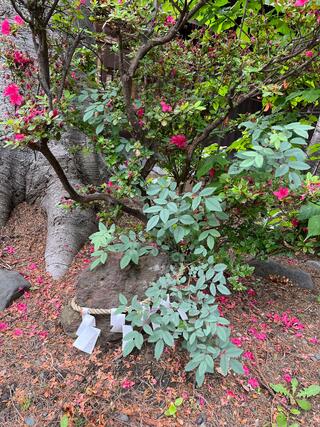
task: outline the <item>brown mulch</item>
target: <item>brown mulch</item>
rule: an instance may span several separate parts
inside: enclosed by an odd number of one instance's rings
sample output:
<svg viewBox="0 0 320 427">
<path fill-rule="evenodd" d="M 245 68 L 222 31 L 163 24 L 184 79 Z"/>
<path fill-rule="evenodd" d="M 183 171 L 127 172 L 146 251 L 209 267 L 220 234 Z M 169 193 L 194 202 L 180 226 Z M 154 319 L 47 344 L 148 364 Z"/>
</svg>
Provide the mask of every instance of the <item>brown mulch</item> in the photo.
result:
<svg viewBox="0 0 320 427">
<path fill-rule="evenodd" d="M 45 272 L 46 219 L 40 209 L 23 204 L 15 210 L 6 227 L 0 230 L 0 268 L 11 268 L 22 273 L 32 285 L 32 289 L 0 315 L 0 427 L 33 426 L 37 427 L 54 426 L 82 427 L 117 426 L 226 426 L 267 427 L 274 423 L 278 405 L 287 406 L 286 402 L 272 392 L 269 383 L 285 383 L 284 376 L 296 377 L 302 386 L 320 383 L 319 367 L 320 363 L 320 279 L 315 272 L 316 289 L 311 292 L 285 283 L 253 280 L 248 284 L 250 291 L 220 299 L 222 312 L 231 321 L 233 341 L 243 348 L 247 375 L 239 376 L 231 374 L 225 378 L 216 373 L 208 377 L 204 386 L 199 389 L 195 387 L 193 374 L 186 374 L 182 368 L 188 359 L 183 353 L 169 349 L 158 363 L 154 361 L 151 347 L 145 346 L 141 352 L 122 360 L 120 344 L 112 345 L 107 353 L 102 353 L 98 346 L 91 356 L 81 353 L 72 346 L 73 340 L 64 334 L 59 323 L 60 308 L 73 296 L 77 274 L 89 265 L 90 249 L 88 245 L 79 253 L 66 276 L 61 281 L 53 281 Z M 315 427 L 320 425 L 320 398 L 312 398 L 312 409 L 295 419 L 301 426 Z M 170 403 L 179 397 L 183 397 L 183 404 L 178 408 L 176 417 L 169 417 L 164 414 Z M 253 387 L 255 379 L 260 387 Z"/>
</svg>

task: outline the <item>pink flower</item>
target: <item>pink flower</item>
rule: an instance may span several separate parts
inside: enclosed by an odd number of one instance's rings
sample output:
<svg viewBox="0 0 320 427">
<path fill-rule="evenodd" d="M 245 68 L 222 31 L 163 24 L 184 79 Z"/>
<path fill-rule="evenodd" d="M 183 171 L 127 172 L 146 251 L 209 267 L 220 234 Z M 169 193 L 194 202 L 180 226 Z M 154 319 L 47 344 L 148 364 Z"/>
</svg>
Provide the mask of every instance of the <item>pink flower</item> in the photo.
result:
<svg viewBox="0 0 320 427">
<path fill-rule="evenodd" d="M 27 310 L 27 305 L 24 303 L 18 303 L 17 306 L 17 310 L 22 313 L 26 312 Z"/>
<path fill-rule="evenodd" d="M 42 276 L 38 276 L 36 279 L 37 284 L 43 284 L 44 282 L 44 281 Z"/>
<path fill-rule="evenodd" d="M 249 351 L 243 353 L 243 357 L 252 361 L 256 360 L 255 359 L 253 353 Z"/>
<path fill-rule="evenodd" d="M 169 26 L 173 25 L 177 22 L 176 21 L 172 16 L 167 16 L 165 21 L 164 24 L 164 25 L 168 27 Z"/>
<path fill-rule="evenodd" d="M 7 252 L 7 253 L 11 255 L 15 254 L 16 251 L 14 247 L 12 246 L 8 246 L 3 249 Z"/>
<path fill-rule="evenodd" d="M 4 331 L 8 328 L 8 324 L 5 322 L 0 322 L 0 332 L 3 331 Z"/>
<path fill-rule="evenodd" d="M 23 141 L 25 139 L 25 135 L 23 134 L 15 134 L 14 138 L 15 138 L 16 141 Z"/>
<path fill-rule="evenodd" d="M 242 343 L 242 342 L 241 338 L 231 338 L 230 341 L 232 343 L 238 347 L 241 347 Z"/>
<path fill-rule="evenodd" d="M 248 379 L 248 385 L 252 387 L 253 388 L 259 388 L 260 386 L 259 381 L 255 378 L 252 377 Z"/>
<path fill-rule="evenodd" d="M 17 106 L 21 105 L 23 101 L 23 97 L 19 94 L 19 90 L 18 86 L 14 84 L 11 84 L 7 86 L 4 91 L 4 96 L 8 96 L 10 99 L 10 103 L 13 105 L 17 105 Z"/>
<path fill-rule="evenodd" d="M 39 266 L 35 263 L 31 263 L 28 265 L 28 269 L 31 271 L 36 270 L 38 267 Z"/>
<path fill-rule="evenodd" d="M 319 340 L 315 337 L 311 338 L 310 337 L 309 342 L 313 344 L 318 344 Z"/>
<path fill-rule="evenodd" d="M 294 227 L 298 227 L 299 226 L 299 222 L 297 218 L 293 218 L 291 221 L 292 226 Z"/>
<path fill-rule="evenodd" d="M 281 187 L 276 191 L 272 193 L 277 197 L 278 200 L 281 200 L 285 198 L 289 195 L 289 189 L 284 187 Z"/>
<path fill-rule="evenodd" d="M 290 384 L 292 379 L 291 375 L 287 373 L 283 375 L 283 377 L 284 381 Z"/>
<path fill-rule="evenodd" d="M 1 29 L 1 33 L 4 35 L 10 35 L 11 31 L 10 23 L 9 23 L 8 19 L 6 19 L 2 22 Z"/>
<path fill-rule="evenodd" d="M 125 379 L 122 383 L 122 385 L 121 383 L 122 388 L 127 389 L 129 389 L 135 385 L 135 382 L 127 379 Z"/>
<path fill-rule="evenodd" d="M 245 365 L 243 365 L 243 368 L 244 374 L 248 376 L 250 373 L 250 372 L 249 368 Z"/>
<path fill-rule="evenodd" d="M 187 139 L 185 135 L 178 134 L 171 137 L 170 142 L 172 144 L 176 146 L 181 149 L 183 149 L 186 147 L 187 143 Z"/>
<path fill-rule="evenodd" d="M 308 0 L 297 0 L 294 5 L 296 7 L 302 7 L 310 1 Z"/>
<path fill-rule="evenodd" d="M 231 390 L 227 390 L 226 392 L 227 396 L 233 398 L 237 398 L 237 395 Z"/>
<path fill-rule="evenodd" d="M 24 20 L 18 15 L 17 14 L 14 18 L 14 20 L 15 24 L 20 25 L 24 25 Z"/>
<path fill-rule="evenodd" d="M 253 289 L 248 289 L 247 291 L 247 295 L 250 297 L 256 296 L 256 291 Z"/>
<path fill-rule="evenodd" d="M 162 112 L 170 112 L 172 111 L 172 107 L 168 104 L 165 103 L 167 102 L 161 101 L 160 104 L 162 108 Z"/>
<path fill-rule="evenodd" d="M 311 50 L 305 52 L 305 56 L 309 57 L 309 58 L 313 57 L 313 51 L 309 51 Z"/>
<path fill-rule="evenodd" d="M 13 331 L 13 335 L 15 336 L 19 336 L 23 335 L 23 331 L 21 329 L 17 328 Z"/>
</svg>

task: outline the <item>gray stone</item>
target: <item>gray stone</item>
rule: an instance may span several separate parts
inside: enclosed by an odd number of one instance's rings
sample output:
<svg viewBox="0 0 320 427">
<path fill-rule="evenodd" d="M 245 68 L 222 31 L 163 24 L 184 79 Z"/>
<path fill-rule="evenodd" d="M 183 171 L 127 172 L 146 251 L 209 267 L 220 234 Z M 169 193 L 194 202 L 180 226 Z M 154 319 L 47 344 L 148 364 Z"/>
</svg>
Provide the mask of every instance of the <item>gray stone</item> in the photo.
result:
<svg viewBox="0 0 320 427">
<path fill-rule="evenodd" d="M 0 311 L 4 310 L 7 307 L 11 304 L 13 300 L 17 298 L 26 290 L 30 288 L 30 284 L 18 273 L 13 271 L 9 271 L 4 269 L 0 269 Z"/>
<path fill-rule="evenodd" d="M 122 254 L 110 254 L 107 263 L 97 268 L 92 271 L 88 270 L 84 271 L 79 277 L 76 289 L 75 302 L 82 307 L 109 309 L 119 307 L 119 301 L 118 297 L 120 293 L 124 294 L 130 303 L 133 296 L 137 295 L 140 301 L 146 298 L 144 294 L 150 283 L 157 280 L 161 276 L 169 271 L 170 262 L 167 256 L 162 254 L 156 257 L 150 256 L 145 256 L 139 259 L 139 265 L 130 265 L 121 271 L 119 264 Z M 68 305 L 63 310 L 60 319 L 64 331 L 69 335 L 75 337 L 75 333 L 81 321 L 81 316 Z M 102 330 L 99 340 L 101 344 L 117 340 L 122 337 L 119 333 L 110 333 L 110 315 L 95 315 L 97 327 Z"/>
<path fill-rule="evenodd" d="M 248 263 L 255 267 L 254 274 L 261 277 L 268 278 L 271 276 L 283 277 L 288 278 L 291 283 L 301 288 L 313 290 L 314 288 L 314 284 L 312 278 L 310 274 L 298 268 L 288 266 L 278 262 L 270 260 L 266 261 L 258 260 L 253 260 Z"/>
<path fill-rule="evenodd" d="M 309 259 L 306 263 L 306 265 L 307 265 L 312 268 L 318 271 L 320 271 L 320 261 L 310 260 Z"/>
</svg>

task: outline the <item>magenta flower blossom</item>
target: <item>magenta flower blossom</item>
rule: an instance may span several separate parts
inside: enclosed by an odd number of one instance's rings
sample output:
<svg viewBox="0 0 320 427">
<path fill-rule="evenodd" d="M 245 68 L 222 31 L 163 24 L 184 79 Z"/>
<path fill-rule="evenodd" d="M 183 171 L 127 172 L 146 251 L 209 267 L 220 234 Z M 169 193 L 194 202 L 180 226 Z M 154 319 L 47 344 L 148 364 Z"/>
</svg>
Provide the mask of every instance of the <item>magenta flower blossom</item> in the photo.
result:
<svg viewBox="0 0 320 427">
<path fill-rule="evenodd" d="M 127 389 L 129 389 L 135 385 L 135 382 L 128 379 L 125 379 L 122 383 L 122 385 L 121 383 L 122 388 Z"/>
<path fill-rule="evenodd" d="M 3 331 L 4 331 L 8 328 L 8 324 L 5 322 L 0 322 L 0 332 Z"/>
<path fill-rule="evenodd" d="M 11 33 L 11 29 L 10 24 L 8 20 L 9 19 L 5 19 L 2 23 L 1 28 L 1 33 L 4 35 L 10 35 Z"/>
<path fill-rule="evenodd" d="M 249 385 L 253 388 L 259 388 L 260 386 L 259 381 L 255 378 L 252 377 L 248 379 L 248 385 Z"/>
<path fill-rule="evenodd" d="M 292 378 L 290 374 L 287 373 L 283 375 L 283 377 L 284 381 L 290 384 L 292 380 Z"/>
<path fill-rule="evenodd" d="M 172 111 L 172 107 L 170 105 L 163 101 L 160 102 L 162 108 L 162 112 L 170 112 Z"/>
<path fill-rule="evenodd" d="M 15 134 L 15 137 L 14 137 L 16 141 L 23 141 L 25 139 L 25 135 L 23 134 Z"/>
<path fill-rule="evenodd" d="M 20 25 L 24 25 L 24 20 L 18 15 L 17 14 L 14 18 L 14 20 L 15 24 L 22 26 Z"/>
<path fill-rule="evenodd" d="M 296 7 L 302 7 L 306 5 L 309 1 L 310 0 L 297 0 L 294 5 Z"/>
<path fill-rule="evenodd" d="M 170 142 L 172 144 L 176 146 L 181 149 L 183 149 L 186 147 L 187 143 L 187 139 L 185 135 L 178 134 L 171 137 Z"/>
<path fill-rule="evenodd" d="M 23 97 L 20 95 L 18 86 L 15 84 L 11 84 L 7 86 L 4 91 L 4 96 L 8 96 L 10 99 L 10 103 L 13 105 L 19 106 L 21 105 L 23 101 Z"/>
<path fill-rule="evenodd" d="M 276 191 L 272 193 L 277 197 L 278 200 L 282 200 L 288 196 L 289 194 L 289 189 L 284 187 L 281 187 Z"/>
<path fill-rule="evenodd" d="M 309 57 L 309 58 L 313 57 L 313 51 L 309 50 L 305 52 L 305 56 Z"/>
<path fill-rule="evenodd" d="M 173 25 L 177 22 L 176 21 L 172 16 L 167 16 L 166 21 L 165 19 L 164 25 L 168 27 L 169 26 Z"/>
</svg>

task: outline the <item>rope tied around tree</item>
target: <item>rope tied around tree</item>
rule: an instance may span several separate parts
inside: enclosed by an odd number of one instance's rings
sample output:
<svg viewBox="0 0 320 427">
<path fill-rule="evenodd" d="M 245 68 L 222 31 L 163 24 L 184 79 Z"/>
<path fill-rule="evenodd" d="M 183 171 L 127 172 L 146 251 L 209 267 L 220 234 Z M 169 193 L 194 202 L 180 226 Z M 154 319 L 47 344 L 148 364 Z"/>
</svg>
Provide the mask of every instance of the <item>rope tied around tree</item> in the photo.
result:
<svg viewBox="0 0 320 427">
<path fill-rule="evenodd" d="M 111 315 L 113 309 L 112 309 L 90 308 L 81 306 L 76 303 L 75 298 L 73 298 L 70 303 L 71 307 L 73 310 L 82 314 L 84 309 L 87 309 L 90 314 L 93 315 Z M 150 299 L 146 299 L 142 301 L 141 304 L 148 304 L 150 301 Z M 128 311 L 130 307 L 127 307 L 125 311 L 127 312 Z"/>
</svg>

